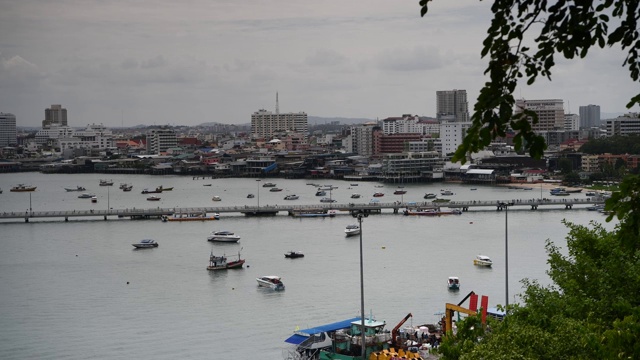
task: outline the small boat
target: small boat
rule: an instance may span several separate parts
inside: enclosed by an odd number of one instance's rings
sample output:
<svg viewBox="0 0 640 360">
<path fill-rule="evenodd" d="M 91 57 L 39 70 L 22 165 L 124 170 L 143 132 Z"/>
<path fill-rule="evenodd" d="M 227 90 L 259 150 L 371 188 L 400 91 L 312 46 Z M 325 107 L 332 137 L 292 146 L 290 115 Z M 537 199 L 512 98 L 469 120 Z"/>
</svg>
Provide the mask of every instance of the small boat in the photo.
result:
<svg viewBox="0 0 640 360">
<path fill-rule="evenodd" d="M 28 192 L 35 191 L 37 187 L 33 186 L 27 186 L 23 184 L 18 184 L 10 189 L 10 192 Z"/>
<path fill-rule="evenodd" d="M 247 198 L 253 198 L 256 196 L 253 194 L 249 194 L 248 193 Z"/>
<path fill-rule="evenodd" d="M 584 194 L 587 196 L 596 196 L 596 192 L 594 191 L 589 191 Z"/>
<path fill-rule="evenodd" d="M 454 195 L 454 194 L 451 190 L 445 189 L 443 190 L 441 190 L 441 195 L 446 196 Z"/>
<path fill-rule="evenodd" d="M 238 260 L 229 261 L 225 255 L 221 256 L 215 256 L 211 251 L 209 265 L 207 266 L 207 270 L 218 270 L 237 269 L 242 268 L 245 262 L 245 259 L 241 259 L 240 252 L 238 252 Z"/>
<path fill-rule="evenodd" d="M 64 188 L 67 192 L 82 191 L 86 191 L 86 188 L 85 188 L 81 186 L 77 186 L 76 188 Z"/>
<path fill-rule="evenodd" d="M 299 196 L 294 194 L 290 194 L 292 195 L 288 195 L 284 197 L 284 200 L 295 200 L 299 199 Z"/>
<path fill-rule="evenodd" d="M 220 201 L 222 200 L 220 196 L 215 195 L 215 196 L 212 197 L 212 201 Z"/>
<path fill-rule="evenodd" d="M 131 185 L 127 185 L 129 186 L 125 186 L 124 188 L 121 189 L 125 192 L 129 192 L 132 191 L 133 186 Z"/>
<path fill-rule="evenodd" d="M 91 202 L 93 203 L 97 203 L 98 200 L 96 196 L 92 196 L 94 197 L 91 197 Z"/>
<path fill-rule="evenodd" d="M 477 255 L 475 259 L 474 260 L 474 265 L 487 267 L 491 267 L 492 265 L 492 261 L 488 256 L 482 255 Z"/>
<path fill-rule="evenodd" d="M 212 186 L 212 184 L 203 184 L 203 186 Z"/>
<path fill-rule="evenodd" d="M 77 197 L 80 198 L 90 198 L 88 199 L 95 197 L 95 194 L 85 193 L 82 194 Z"/>
<path fill-rule="evenodd" d="M 405 190 L 396 190 L 395 192 L 394 190 L 394 195 L 402 195 L 406 194 L 407 191 Z"/>
<path fill-rule="evenodd" d="M 267 287 L 276 290 L 284 290 L 285 288 L 284 284 L 282 282 L 280 277 L 278 276 L 263 276 L 255 279 L 257 280 L 259 286 L 263 287 Z"/>
<path fill-rule="evenodd" d="M 285 258 L 297 258 L 304 257 L 304 255 L 302 252 L 298 251 L 290 251 L 284 254 Z"/>
<path fill-rule="evenodd" d="M 580 188 L 576 188 L 578 189 L 566 189 L 565 191 L 569 193 L 578 193 L 582 192 L 582 189 Z"/>
<path fill-rule="evenodd" d="M 448 279 L 447 283 L 449 290 L 459 290 L 460 286 L 460 282 L 458 277 L 452 276 L 451 275 Z"/>
<path fill-rule="evenodd" d="M 173 187 L 168 187 L 166 188 L 162 186 L 158 187 L 162 190 L 160 191 L 171 191 L 175 188 Z"/>
<path fill-rule="evenodd" d="M 99 182 L 99 186 L 113 186 L 114 182 L 111 180 L 105 180 L 101 179 Z"/>
<path fill-rule="evenodd" d="M 265 183 L 261 186 L 264 187 L 274 187 L 277 185 L 274 183 L 266 182 L 268 183 Z"/>
<path fill-rule="evenodd" d="M 272 188 L 268 191 L 273 192 L 279 192 L 283 190 L 283 189 L 275 187 Z"/>
<path fill-rule="evenodd" d="M 201 212 L 199 213 L 182 213 L 174 214 L 171 216 L 164 216 L 161 218 L 163 222 L 174 222 L 195 221 L 202 221 L 215 220 L 219 220 L 220 216 L 217 212 L 212 215 L 209 215 L 205 212 Z"/>
<path fill-rule="evenodd" d="M 357 193 L 353 193 L 351 196 L 352 199 L 356 199 L 361 197 L 361 195 Z"/>
<path fill-rule="evenodd" d="M 142 248 L 151 248 L 158 247 L 159 245 L 155 240 L 151 239 L 145 239 L 141 240 L 137 243 L 132 244 L 134 247 L 139 249 Z"/>
<path fill-rule="evenodd" d="M 337 201 L 334 199 L 323 197 L 325 198 L 320 199 L 320 202 L 327 203 L 332 203 Z"/>
<path fill-rule="evenodd" d="M 325 196 L 326 194 L 326 192 L 322 190 L 318 190 L 315 195 L 316 196 Z"/>
<path fill-rule="evenodd" d="M 119 188 L 119 189 L 123 189 L 129 185 L 126 183 L 120 183 Z"/>
<path fill-rule="evenodd" d="M 452 200 L 448 199 L 439 199 L 437 198 L 432 200 L 432 203 L 442 203 L 449 202 Z"/>
<path fill-rule="evenodd" d="M 554 191 L 556 192 L 551 192 L 551 194 L 549 195 L 556 196 L 569 196 L 570 194 L 569 192 L 565 191 Z"/>
<path fill-rule="evenodd" d="M 376 188 L 384 188 L 384 185 L 375 185 Z"/>
<path fill-rule="evenodd" d="M 383 197 L 384 195 L 384 193 L 378 192 L 377 192 L 373 194 L 373 197 Z"/>
<path fill-rule="evenodd" d="M 426 193 L 423 198 L 426 199 L 434 199 L 438 196 L 436 194 L 432 193 Z"/>
<path fill-rule="evenodd" d="M 161 198 L 156 196 L 151 196 L 146 199 L 149 201 L 157 201 L 161 200 Z"/>
<path fill-rule="evenodd" d="M 232 232 L 228 231 L 213 231 L 207 238 L 207 240 L 213 242 L 237 242 L 240 240 L 240 236 L 236 235 Z"/>
<path fill-rule="evenodd" d="M 350 186 L 357 186 L 360 184 L 356 183 L 351 183 Z"/>
<path fill-rule="evenodd" d="M 527 190 L 532 190 L 534 189 L 530 187 L 526 187 L 522 189 L 526 191 Z"/>
<path fill-rule="evenodd" d="M 173 187 L 167 188 L 162 187 L 164 186 L 159 186 L 154 189 L 156 190 L 150 190 L 146 188 L 141 192 L 142 194 L 157 193 L 161 193 L 164 191 L 172 191 L 173 189 Z"/>
<path fill-rule="evenodd" d="M 359 235 L 361 232 L 361 230 L 358 224 L 348 224 L 344 231 L 346 236 L 352 236 Z"/>
</svg>

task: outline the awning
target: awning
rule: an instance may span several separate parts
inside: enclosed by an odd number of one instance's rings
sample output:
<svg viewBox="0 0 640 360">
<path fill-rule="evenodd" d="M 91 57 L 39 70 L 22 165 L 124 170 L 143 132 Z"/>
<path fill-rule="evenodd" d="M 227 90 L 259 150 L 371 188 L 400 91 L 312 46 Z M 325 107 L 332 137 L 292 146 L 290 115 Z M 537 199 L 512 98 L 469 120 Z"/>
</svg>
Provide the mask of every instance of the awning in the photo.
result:
<svg viewBox="0 0 640 360">
<path fill-rule="evenodd" d="M 285 340 L 286 343 L 297 345 L 301 343 L 308 338 L 308 337 L 296 334 L 294 334 Z"/>
<path fill-rule="evenodd" d="M 352 322 L 361 320 L 360 316 L 354 318 L 348 319 L 328 324 L 300 330 L 295 331 L 295 334 L 286 339 L 285 342 L 293 344 L 299 344 L 308 338 L 310 335 L 317 334 L 324 332 L 330 332 L 335 331 L 341 329 L 346 329 L 350 327 Z"/>
</svg>

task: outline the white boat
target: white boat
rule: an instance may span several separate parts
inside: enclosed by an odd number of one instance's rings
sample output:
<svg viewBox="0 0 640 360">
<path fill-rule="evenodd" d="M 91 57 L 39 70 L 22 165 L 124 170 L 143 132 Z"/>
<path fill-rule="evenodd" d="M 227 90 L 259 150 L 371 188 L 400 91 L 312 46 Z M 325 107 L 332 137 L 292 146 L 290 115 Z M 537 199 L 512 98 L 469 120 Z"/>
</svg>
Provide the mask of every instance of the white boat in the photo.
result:
<svg viewBox="0 0 640 360">
<path fill-rule="evenodd" d="M 215 196 L 212 197 L 212 201 L 220 201 L 222 200 L 220 196 L 215 195 Z"/>
<path fill-rule="evenodd" d="M 264 187 L 274 187 L 277 185 L 274 183 L 266 182 L 268 183 L 265 183 L 261 186 Z"/>
<path fill-rule="evenodd" d="M 488 256 L 482 255 L 477 255 L 475 259 L 474 260 L 474 265 L 482 266 L 487 267 L 491 267 L 492 265 L 492 261 Z"/>
<path fill-rule="evenodd" d="M 240 236 L 236 235 L 232 232 L 228 231 L 215 231 L 210 234 L 207 238 L 208 241 L 217 242 L 237 242 L 240 240 Z"/>
<path fill-rule="evenodd" d="M 95 194 L 85 193 L 82 194 L 77 197 L 80 198 L 89 198 L 89 199 L 95 196 Z"/>
<path fill-rule="evenodd" d="M 284 200 L 295 200 L 299 199 L 299 196 L 294 194 L 290 194 L 292 195 L 288 195 L 284 197 Z"/>
<path fill-rule="evenodd" d="M 316 196 L 325 196 L 326 194 L 326 192 L 322 190 L 318 190 L 315 195 Z"/>
<path fill-rule="evenodd" d="M 131 244 L 136 248 L 150 248 L 157 247 L 159 246 L 157 242 L 155 240 L 151 239 L 144 239 L 142 240 L 141 240 L 137 243 Z"/>
<path fill-rule="evenodd" d="M 451 275 L 448 279 L 447 283 L 449 290 L 459 290 L 460 286 L 460 282 L 458 277 L 452 276 Z"/>
<path fill-rule="evenodd" d="M 284 290 L 285 288 L 284 284 L 282 282 L 280 277 L 271 275 L 272 276 L 264 276 L 257 278 L 256 279 L 258 283 L 259 286 L 263 287 L 267 287 L 276 290 Z"/>
<path fill-rule="evenodd" d="M 91 197 L 91 202 L 93 203 L 97 203 L 97 199 L 98 200 L 96 196 L 92 196 L 94 197 Z"/>
<path fill-rule="evenodd" d="M 345 228 L 345 232 L 346 236 L 352 236 L 359 235 L 361 231 L 361 230 L 358 224 L 350 224 Z"/>
<path fill-rule="evenodd" d="M 351 198 L 356 199 L 361 197 L 361 195 L 357 193 L 353 193 L 351 196 Z"/>
<path fill-rule="evenodd" d="M 454 195 L 454 193 L 450 190 L 446 189 L 442 189 L 444 190 L 441 190 L 441 195 L 446 196 Z"/>
<path fill-rule="evenodd" d="M 334 199 L 332 199 L 324 197 L 325 198 L 320 199 L 320 202 L 327 203 L 332 203 L 337 201 Z"/>
<path fill-rule="evenodd" d="M 101 179 L 99 182 L 99 186 L 113 186 L 114 182 L 111 180 L 107 180 Z"/>
</svg>

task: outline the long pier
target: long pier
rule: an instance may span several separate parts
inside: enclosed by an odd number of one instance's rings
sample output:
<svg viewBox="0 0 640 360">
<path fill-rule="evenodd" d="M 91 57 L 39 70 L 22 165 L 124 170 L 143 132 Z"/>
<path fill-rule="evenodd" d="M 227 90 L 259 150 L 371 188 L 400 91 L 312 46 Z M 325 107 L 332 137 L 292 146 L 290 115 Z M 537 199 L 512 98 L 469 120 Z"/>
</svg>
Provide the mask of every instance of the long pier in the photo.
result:
<svg viewBox="0 0 640 360">
<path fill-rule="evenodd" d="M 514 210 L 538 210 L 539 207 L 572 209 L 575 205 L 584 205 L 584 210 L 590 205 L 604 204 L 605 199 L 599 198 L 575 199 L 548 199 L 520 199 L 485 201 L 455 201 L 435 203 L 429 201 L 423 202 L 404 202 L 357 204 L 356 203 L 338 204 L 334 203 L 330 204 L 281 206 L 276 205 L 260 206 L 197 207 L 169 208 L 134 208 L 99 210 L 83 210 L 6 212 L 0 213 L 0 220 L 24 219 L 27 223 L 31 219 L 62 219 L 66 222 L 73 218 L 94 218 L 107 220 L 111 218 L 128 218 L 133 220 L 144 219 L 157 219 L 175 214 L 216 213 L 234 213 L 247 216 L 265 216 L 276 215 L 281 212 L 292 214 L 298 212 L 313 211 L 326 212 L 333 210 L 347 214 L 353 214 L 361 211 L 372 214 L 380 213 L 384 210 L 389 210 L 398 215 L 400 208 L 432 208 L 445 207 L 465 211 L 494 209 L 501 212 L 507 206 Z"/>
</svg>

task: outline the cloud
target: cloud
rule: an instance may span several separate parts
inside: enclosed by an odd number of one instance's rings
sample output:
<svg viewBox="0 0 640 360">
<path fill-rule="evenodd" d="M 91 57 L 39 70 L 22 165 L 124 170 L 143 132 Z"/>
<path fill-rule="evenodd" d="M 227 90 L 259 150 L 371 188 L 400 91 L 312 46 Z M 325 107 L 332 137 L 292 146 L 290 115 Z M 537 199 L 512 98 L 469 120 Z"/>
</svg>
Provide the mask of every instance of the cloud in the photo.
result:
<svg viewBox="0 0 640 360">
<path fill-rule="evenodd" d="M 305 58 L 305 64 L 314 67 L 330 67 L 343 65 L 348 62 L 347 58 L 343 55 L 335 51 L 326 49 L 321 49 L 316 51 L 313 55 L 310 55 Z"/>
<path fill-rule="evenodd" d="M 46 78 L 46 75 L 38 68 L 39 67 L 18 55 L 16 55 L 10 58 L 0 58 L 0 87 L 16 87 L 34 85 Z"/>
<path fill-rule="evenodd" d="M 403 71 L 421 71 L 437 69 L 443 67 L 444 62 L 440 53 L 437 49 L 433 48 L 415 47 L 411 49 L 397 49 L 386 51 L 377 55 L 374 61 L 380 70 Z"/>
</svg>

